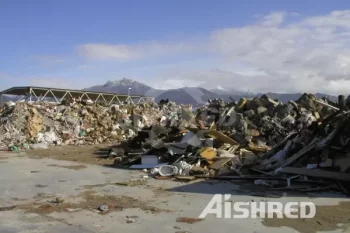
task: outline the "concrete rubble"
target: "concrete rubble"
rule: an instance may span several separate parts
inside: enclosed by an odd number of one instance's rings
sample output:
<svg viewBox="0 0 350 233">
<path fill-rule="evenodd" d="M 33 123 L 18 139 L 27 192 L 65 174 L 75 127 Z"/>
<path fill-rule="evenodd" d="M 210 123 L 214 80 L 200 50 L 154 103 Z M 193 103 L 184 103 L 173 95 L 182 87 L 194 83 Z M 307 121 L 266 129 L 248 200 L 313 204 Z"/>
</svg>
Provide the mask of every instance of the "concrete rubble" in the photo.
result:
<svg viewBox="0 0 350 233">
<path fill-rule="evenodd" d="M 175 179 L 188 181 L 198 179 L 245 180 L 270 191 L 277 190 L 293 190 L 301 192 L 324 190 L 336 190 L 349 194 L 350 188 L 350 115 L 350 103 L 341 95 L 336 103 L 326 99 L 317 99 L 314 95 L 304 94 L 298 100 L 282 103 L 265 95 L 251 99 L 242 99 L 228 103 L 217 99 L 195 109 L 191 106 L 179 105 L 164 99 L 158 104 L 100 106 L 82 102 L 59 105 L 27 103 L 9 103 L 0 109 L 0 146 L 2 150 L 10 150 L 46 148 L 50 145 L 82 145 L 106 143 L 115 144 L 109 148 L 109 157 L 114 157 L 116 167 L 126 167 L 134 169 L 146 169 L 150 176 L 160 179 Z"/>
<path fill-rule="evenodd" d="M 48 145 L 79 145 L 109 143 L 125 140 L 134 136 L 141 129 L 151 125 L 163 116 L 173 112 L 177 106 L 160 109 L 158 106 L 153 103 L 134 106 L 128 105 L 113 105 L 109 107 L 103 106 L 90 105 L 85 103 L 73 103 L 65 105 L 44 104 L 28 103 L 22 102 L 15 104 L 11 102 L 4 105 L 0 110 L 0 150 L 15 150 L 33 148 L 47 148 Z M 169 117 L 175 125 L 178 119 L 177 115 Z"/>
</svg>

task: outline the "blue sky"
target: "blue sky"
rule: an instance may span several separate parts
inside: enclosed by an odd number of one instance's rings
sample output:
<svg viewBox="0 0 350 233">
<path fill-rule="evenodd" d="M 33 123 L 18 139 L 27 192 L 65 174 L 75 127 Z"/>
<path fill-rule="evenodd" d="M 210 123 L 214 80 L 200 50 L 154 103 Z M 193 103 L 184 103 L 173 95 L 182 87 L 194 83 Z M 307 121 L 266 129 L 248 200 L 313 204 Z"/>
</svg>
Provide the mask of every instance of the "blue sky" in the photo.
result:
<svg viewBox="0 0 350 233">
<path fill-rule="evenodd" d="M 350 57 L 348 40 L 350 36 L 350 3 L 346 1 L 279 1 L 275 0 L 227 1 L 191 0 L 163 1 L 116 1 L 49 1 L 37 0 L 29 1 L 1 0 L 0 5 L 0 89 L 23 85 L 52 86 L 68 88 L 82 88 L 126 77 L 134 79 L 159 88 L 168 88 L 200 84 L 207 88 L 245 89 L 250 85 L 254 91 L 273 91 L 282 92 L 305 91 L 313 92 L 319 90 L 330 93 L 345 92 L 350 86 L 348 78 Z"/>
</svg>

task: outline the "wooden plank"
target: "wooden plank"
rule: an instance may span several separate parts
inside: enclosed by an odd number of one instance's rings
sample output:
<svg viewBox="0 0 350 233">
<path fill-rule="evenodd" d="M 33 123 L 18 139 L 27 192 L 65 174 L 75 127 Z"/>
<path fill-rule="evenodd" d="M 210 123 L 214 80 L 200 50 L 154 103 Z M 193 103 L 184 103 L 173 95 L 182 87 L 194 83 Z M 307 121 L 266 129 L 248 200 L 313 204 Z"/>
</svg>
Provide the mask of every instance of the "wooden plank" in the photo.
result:
<svg viewBox="0 0 350 233">
<path fill-rule="evenodd" d="M 321 178 L 338 180 L 345 181 L 350 181 L 350 174 L 346 173 L 340 172 L 327 171 L 319 169 L 296 168 L 294 168 L 296 167 L 286 167 L 279 170 L 279 172 L 280 172 L 292 174 L 302 175 L 306 176 L 315 177 Z"/>
<path fill-rule="evenodd" d="M 210 169 L 218 170 L 222 167 L 227 163 L 233 159 L 231 158 L 224 158 L 217 160 L 217 161 L 210 165 L 209 166 Z"/>
<path fill-rule="evenodd" d="M 266 152 L 270 150 L 271 150 L 271 148 L 267 146 L 259 146 L 252 143 L 248 143 L 250 144 L 248 146 L 250 150 L 260 152 Z"/>
<path fill-rule="evenodd" d="M 174 177 L 178 180 L 189 181 L 195 180 L 197 178 L 194 176 L 176 176 Z"/>
<path fill-rule="evenodd" d="M 292 156 L 287 159 L 280 168 L 277 169 L 283 168 L 287 166 L 295 161 L 314 148 L 319 141 L 318 139 L 314 139 L 313 142 L 312 142 L 307 146 Z"/>
<path fill-rule="evenodd" d="M 231 145 L 238 145 L 239 143 L 234 140 L 223 133 L 219 131 L 213 130 L 212 130 L 207 133 L 207 134 L 212 137 L 217 139 L 217 140 L 221 142 L 230 144 Z"/>
<path fill-rule="evenodd" d="M 299 133 L 293 132 L 291 133 L 282 141 L 276 145 L 270 150 L 261 157 L 263 159 L 269 158 L 279 151 L 283 145 L 283 148 L 287 143 L 289 140 L 293 140 L 296 136 Z"/>
</svg>

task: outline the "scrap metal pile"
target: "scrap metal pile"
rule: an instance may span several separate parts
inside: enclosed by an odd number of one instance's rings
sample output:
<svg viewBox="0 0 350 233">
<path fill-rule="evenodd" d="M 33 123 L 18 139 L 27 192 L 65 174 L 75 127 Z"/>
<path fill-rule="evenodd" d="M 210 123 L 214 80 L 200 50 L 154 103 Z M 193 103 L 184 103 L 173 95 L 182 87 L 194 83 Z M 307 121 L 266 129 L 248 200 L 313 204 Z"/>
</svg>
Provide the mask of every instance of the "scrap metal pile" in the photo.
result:
<svg viewBox="0 0 350 233">
<path fill-rule="evenodd" d="M 225 103 L 219 100 L 210 100 L 208 104 L 194 111 L 184 108 L 179 112 L 162 117 L 159 123 L 140 131 L 137 136 L 132 138 L 125 143 L 110 149 L 110 156 L 116 156 L 115 162 L 116 166 L 126 166 L 136 169 L 148 169 L 156 178 L 163 179 L 167 177 L 183 180 L 190 180 L 198 178 L 226 179 L 231 180 L 249 180 L 255 184 L 263 186 L 271 190 L 295 190 L 304 192 L 334 189 L 349 194 L 350 186 L 350 114 L 350 102 L 345 101 L 343 96 L 339 96 L 339 100 L 335 102 L 324 99 L 317 99 L 314 95 L 305 94 L 296 101 L 290 101 L 284 104 L 272 99 L 265 95 L 251 100 L 242 99 L 237 103 Z M 180 118 L 177 125 L 171 121 Z"/>
</svg>

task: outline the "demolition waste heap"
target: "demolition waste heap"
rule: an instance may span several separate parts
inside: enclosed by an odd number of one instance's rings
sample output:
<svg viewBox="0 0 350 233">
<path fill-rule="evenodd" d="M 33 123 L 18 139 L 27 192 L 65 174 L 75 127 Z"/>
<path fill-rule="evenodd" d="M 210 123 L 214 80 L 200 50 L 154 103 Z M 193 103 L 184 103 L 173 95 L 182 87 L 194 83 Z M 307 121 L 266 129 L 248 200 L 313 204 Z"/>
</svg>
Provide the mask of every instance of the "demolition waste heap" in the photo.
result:
<svg viewBox="0 0 350 233">
<path fill-rule="evenodd" d="M 106 143 L 110 145 L 108 156 L 115 159 L 115 167 L 125 167 L 135 169 L 145 169 L 157 179 L 175 179 L 180 180 L 211 179 L 243 180 L 265 188 L 265 192 L 256 192 L 255 195 L 271 196 L 276 195 L 274 191 L 289 190 L 301 192 L 328 190 L 349 194 L 350 188 L 350 101 L 346 101 L 343 96 L 339 96 L 338 101 L 333 102 L 325 98 L 319 99 L 310 94 L 303 94 L 298 100 L 282 103 L 265 95 L 251 99 L 241 99 L 236 102 L 226 103 L 220 100 L 212 100 L 195 110 L 186 105 L 179 105 L 165 100 L 158 104 L 153 102 L 134 104 L 120 103 L 116 104 L 94 103 L 84 100 L 64 101 L 60 103 L 36 102 L 8 102 L 0 109 L 0 150 L 46 149 L 50 146 L 77 145 L 88 145 Z"/>
</svg>

